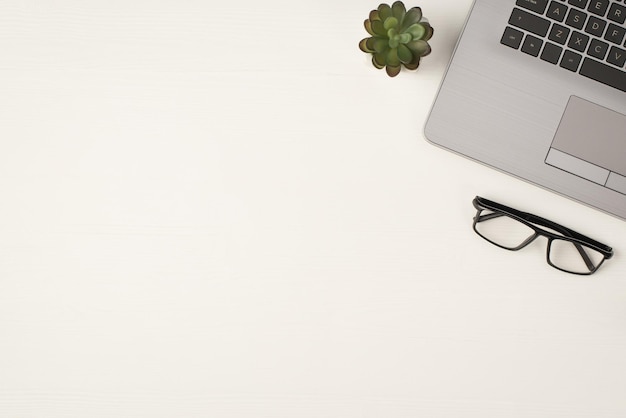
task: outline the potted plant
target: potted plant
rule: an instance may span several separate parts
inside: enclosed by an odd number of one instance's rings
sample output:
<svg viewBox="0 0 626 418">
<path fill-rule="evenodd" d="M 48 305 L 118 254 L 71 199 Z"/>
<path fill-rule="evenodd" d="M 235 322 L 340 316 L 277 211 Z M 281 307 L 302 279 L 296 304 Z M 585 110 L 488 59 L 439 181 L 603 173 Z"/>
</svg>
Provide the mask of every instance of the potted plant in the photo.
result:
<svg viewBox="0 0 626 418">
<path fill-rule="evenodd" d="M 387 4 L 380 4 L 377 9 L 371 11 L 364 23 L 365 29 L 372 36 L 362 39 L 359 43 L 359 48 L 364 52 L 372 55 L 372 64 L 379 69 L 384 68 L 390 77 L 394 77 L 400 73 L 402 67 L 411 70 L 417 69 L 420 63 L 420 59 L 431 52 L 431 48 L 427 41 L 433 36 L 433 28 L 423 16 L 421 7 L 414 7 L 407 10 L 401 1 L 396 1 L 391 6 Z"/>
</svg>

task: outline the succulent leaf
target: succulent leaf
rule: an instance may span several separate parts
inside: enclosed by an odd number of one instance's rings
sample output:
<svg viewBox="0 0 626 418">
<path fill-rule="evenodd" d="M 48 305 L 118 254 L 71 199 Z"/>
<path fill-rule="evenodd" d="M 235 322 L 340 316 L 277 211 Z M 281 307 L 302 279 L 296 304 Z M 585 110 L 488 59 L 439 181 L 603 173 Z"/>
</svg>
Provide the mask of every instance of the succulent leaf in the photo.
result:
<svg viewBox="0 0 626 418">
<path fill-rule="evenodd" d="M 397 19 L 393 16 L 386 19 L 385 18 L 384 25 L 385 29 L 390 30 L 388 29 L 395 28 L 399 25 L 398 19 Z"/>
<path fill-rule="evenodd" d="M 395 36 L 392 38 L 390 38 L 388 43 L 390 48 L 395 49 L 397 48 L 400 43 L 399 40 L 399 36 Z"/>
<path fill-rule="evenodd" d="M 385 68 L 387 73 L 390 77 L 394 77 L 398 75 L 401 69 L 401 67 L 400 65 L 396 66 L 392 66 L 388 65 Z"/>
<path fill-rule="evenodd" d="M 429 54 L 431 50 L 429 45 L 426 41 L 422 40 L 417 40 L 411 42 L 405 45 L 411 50 L 413 54 L 421 57 Z"/>
<path fill-rule="evenodd" d="M 398 49 L 396 48 L 392 48 L 388 51 L 387 55 L 386 60 L 387 65 L 394 66 L 399 66 L 401 63 L 400 59 L 398 56 Z"/>
<path fill-rule="evenodd" d="M 373 62 L 379 66 L 381 66 L 378 68 L 381 68 L 387 65 L 387 51 L 382 51 L 384 52 L 374 54 L 373 57 Z"/>
<path fill-rule="evenodd" d="M 400 43 L 401 44 L 405 44 L 413 40 L 412 35 L 408 33 L 404 33 L 399 35 L 398 39 Z"/>
<path fill-rule="evenodd" d="M 416 70 L 419 66 L 420 60 L 418 56 L 417 60 L 415 60 L 409 63 L 404 64 L 405 68 L 406 68 L 409 70 Z"/>
<path fill-rule="evenodd" d="M 409 63 L 413 60 L 413 55 L 411 51 L 406 45 L 400 44 L 397 49 L 397 55 L 400 61 L 405 65 Z"/>
<path fill-rule="evenodd" d="M 378 38 L 375 39 L 374 38 L 370 38 L 370 39 L 374 39 L 371 44 L 372 44 L 372 49 L 376 52 L 382 52 L 389 47 L 388 41 L 386 39 Z"/>
<path fill-rule="evenodd" d="M 407 28 L 406 30 L 407 34 L 408 32 L 414 40 L 421 39 L 423 38 L 426 33 L 426 28 L 420 23 L 416 23 Z"/>
<path fill-rule="evenodd" d="M 359 43 L 359 47 L 363 52 L 368 53 L 372 53 L 376 51 L 374 49 L 369 47 L 368 44 L 372 38 L 363 38 Z"/>
<path fill-rule="evenodd" d="M 366 30 L 371 36 L 375 36 L 375 34 L 373 31 L 371 24 L 371 20 L 367 19 L 364 22 L 364 26 Z"/>
<path fill-rule="evenodd" d="M 402 21 L 405 16 L 406 12 L 406 9 L 404 5 L 401 1 L 397 1 L 393 3 L 391 7 L 393 16 L 400 21 Z"/>
<path fill-rule="evenodd" d="M 378 10 L 379 16 L 380 14 L 380 19 L 384 21 L 385 20 L 393 15 L 391 7 L 387 4 L 383 4 L 385 3 L 379 5 Z"/>
<path fill-rule="evenodd" d="M 372 56 L 372 63 L 377 69 L 381 69 L 385 67 L 385 65 L 384 64 L 380 64 L 376 59 L 376 55 Z"/>
<path fill-rule="evenodd" d="M 426 31 L 426 32 L 422 39 L 426 41 L 430 39 L 433 36 L 434 30 L 431 25 L 427 22 L 421 22 L 421 25 L 423 25 Z"/>
<path fill-rule="evenodd" d="M 379 36 L 383 37 L 387 36 L 387 31 L 384 27 L 383 23 L 379 20 L 375 20 L 371 22 L 372 29 L 374 33 L 375 36 Z"/>
<path fill-rule="evenodd" d="M 412 25 L 413 24 L 420 22 L 422 18 L 422 13 L 421 8 L 417 7 L 413 7 L 407 12 L 403 21 L 402 24 L 401 30 L 405 29 Z"/>
</svg>

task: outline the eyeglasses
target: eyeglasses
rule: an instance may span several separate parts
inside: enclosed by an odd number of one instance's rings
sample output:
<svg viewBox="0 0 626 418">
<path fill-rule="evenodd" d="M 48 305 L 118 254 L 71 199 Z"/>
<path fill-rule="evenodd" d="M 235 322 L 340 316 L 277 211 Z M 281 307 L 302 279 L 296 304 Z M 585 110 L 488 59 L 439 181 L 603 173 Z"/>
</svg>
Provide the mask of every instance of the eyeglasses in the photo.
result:
<svg viewBox="0 0 626 418">
<path fill-rule="evenodd" d="M 604 261 L 611 258 L 613 254 L 612 248 L 556 223 L 532 214 L 523 212 L 477 196 L 472 202 L 477 211 L 473 224 L 474 231 L 484 239 L 499 247 L 513 251 L 521 250 L 540 236 L 546 237 L 548 241 L 546 255 L 548 264 L 557 269 L 570 273 L 582 275 L 590 275 L 597 271 Z"/>
</svg>

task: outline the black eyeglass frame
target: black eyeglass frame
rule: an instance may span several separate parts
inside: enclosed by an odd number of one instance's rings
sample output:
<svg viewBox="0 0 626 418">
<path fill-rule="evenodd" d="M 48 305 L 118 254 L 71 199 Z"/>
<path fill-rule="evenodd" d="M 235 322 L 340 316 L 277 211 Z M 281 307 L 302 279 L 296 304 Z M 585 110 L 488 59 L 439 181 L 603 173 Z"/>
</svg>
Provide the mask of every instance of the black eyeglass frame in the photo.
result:
<svg viewBox="0 0 626 418">
<path fill-rule="evenodd" d="M 540 236 L 546 237 L 548 240 L 546 255 L 546 259 L 549 265 L 557 269 L 568 273 L 582 275 L 590 275 L 596 272 L 606 259 L 610 259 L 613 255 L 613 249 L 608 246 L 566 227 L 536 215 L 518 210 L 484 198 L 476 196 L 473 201 L 473 206 L 477 209 L 477 213 L 474 218 L 473 227 L 474 231 L 485 240 L 501 248 L 512 251 L 517 251 L 525 247 Z M 478 222 L 505 215 L 531 228 L 535 233 L 529 237 L 518 246 L 512 248 L 501 245 L 489 239 L 483 235 L 477 230 L 476 226 Z M 555 239 L 567 241 L 574 244 L 590 271 L 588 272 L 580 272 L 570 271 L 557 266 L 550 261 L 550 252 L 552 243 Z M 593 264 L 580 245 L 588 247 L 600 253 L 605 257 L 596 265 Z M 539 226 L 551 229 L 563 235 L 558 235 L 539 227 Z M 489 209 L 492 213 L 485 215 L 481 218 L 481 212 Z"/>
</svg>

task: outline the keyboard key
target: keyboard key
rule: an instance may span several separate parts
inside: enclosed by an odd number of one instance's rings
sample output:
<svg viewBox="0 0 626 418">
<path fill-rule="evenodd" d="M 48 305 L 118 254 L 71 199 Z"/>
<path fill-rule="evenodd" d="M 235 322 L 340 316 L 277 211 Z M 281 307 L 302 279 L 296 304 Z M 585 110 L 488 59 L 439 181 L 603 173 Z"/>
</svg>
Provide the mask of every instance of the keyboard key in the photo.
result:
<svg viewBox="0 0 626 418">
<path fill-rule="evenodd" d="M 593 39 L 591 42 L 587 52 L 587 54 L 593 57 L 603 60 L 606 56 L 609 48 L 609 44 L 596 39 Z"/>
<path fill-rule="evenodd" d="M 516 5 L 540 14 L 543 14 L 548 4 L 548 0 L 517 0 Z"/>
<path fill-rule="evenodd" d="M 584 9 L 587 5 L 587 2 L 590 0 L 570 0 L 567 2 L 571 5 Z"/>
<path fill-rule="evenodd" d="M 563 22 L 566 16 L 568 8 L 565 4 L 559 3 L 555 1 L 551 1 L 551 2 L 546 13 L 546 16 L 559 22 Z"/>
<path fill-rule="evenodd" d="M 626 34 L 626 28 L 618 26 L 612 23 L 610 23 L 606 32 L 604 39 L 617 44 L 621 44 Z"/>
<path fill-rule="evenodd" d="M 501 43 L 512 48 L 517 49 L 520 47 L 524 33 L 520 31 L 507 26 L 501 39 Z"/>
<path fill-rule="evenodd" d="M 581 61 L 582 56 L 569 50 L 566 50 L 561 60 L 560 66 L 571 71 L 576 72 Z"/>
<path fill-rule="evenodd" d="M 545 36 L 547 33 L 551 22 L 542 18 L 520 9 L 514 8 L 508 23 L 519 28 L 533 33 L 540 36 Z"/>
<path fill-rule="evenodd" d="M 589 58 L 585 58 L 580 70 L 580 74 L 622 91 L 626 93 L 626 72 Z"/>
<path fill-rule="evenodd" d="M 564 45 L 569 37 L 570 29 L 564 26 L 559 25 L 555 23 L 552 27 L 548 36 L 549 39 L 559 44 Z"/>
<path fill-rule="evenodd" d="M 595 36 L 600 37 L 603 35 L 607 22 L 603 20 L 597 18 L 593 16 L 590 16 L 584 31 Z"/>
<path fill-rule="evenodd" d="M 607 57 L 607 62 L 621 68 L 626 62 L 626 51 L 620 48 L 613 46 L 610 51 Z"/>
<path fill-rule="evenodd" d="M 536 57 L 538 56 L 542 46 L 543 42 L 542 40 L 538 38 L 531 35 L 527 35 L 522 45 L 521 51 L 533 56 Z"/>
<path fill-rule="evenodd" d="M 617 23 L 624 24 L 626 20 L 626 6 L 621 5 L 617 3 L 613 3 L 611 6 L 607 15 L 607 18 Z"/>
<path fill-rule="evenodd" d="M 580 52 L 584 52 L 587 47 L 590 38 L 586 35 L 579 32 L 573 32 L 567 46 Z"/>
<path fill-rule="evenodd" d="M 557 45 L 547 42 L 541 54 L 540 58 L 545 61 L 553 64 L 557 64 L 560 58 L 563 48 Z"/>
<path fill-rule="evenodd" d="M 575 8 L 571 8 L 569 12 L 566 20 L 566 24 L 577 29 L 582 29 L 587 18 L 587 14 Z"/>
<path fill-rule="evenodd" d="M 588 10 L 592 13 L 593 13 L 599 16 L 604 16 L 608 8 L 609 4 L 609 0 L 591 0 L 591 1 L 587 9 Z"/>
</svg>

